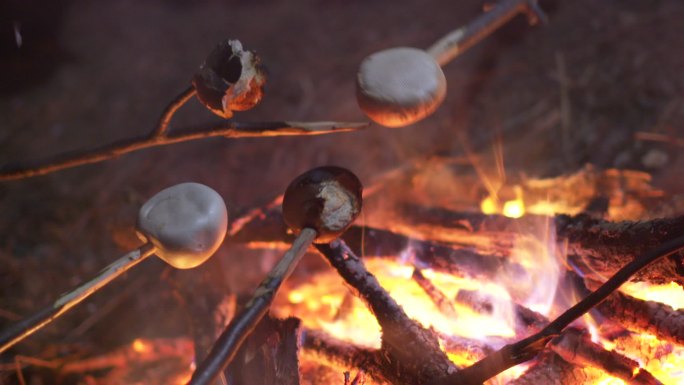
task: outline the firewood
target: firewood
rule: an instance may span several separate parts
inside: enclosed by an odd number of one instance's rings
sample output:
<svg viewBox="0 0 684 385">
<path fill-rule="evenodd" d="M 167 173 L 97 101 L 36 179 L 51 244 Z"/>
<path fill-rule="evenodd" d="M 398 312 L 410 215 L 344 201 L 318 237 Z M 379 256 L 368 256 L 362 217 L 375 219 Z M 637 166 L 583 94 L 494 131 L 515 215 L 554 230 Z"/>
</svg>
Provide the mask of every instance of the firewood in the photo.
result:
<svg viewBox="0 0 684 385">
<path fill-rule="evenodd" d="M 475 213 L 462 213 L 445 210 L 405 206 L 401 211 L 403 223 L 387 223 L 387 229 L 353 226 L 342 237 L 356 253 L 371 256 L 397 256 L 410 245 L 416 260 L 428 267 L 457 275 L 467 274 L 472 276 L 493 277 L 501 269 L 515 269 L 521 266 L 505 257 L 510 256 L 516 241 L 550 218 L 531 215 L 518 219 Z M 597 280 L 613 274 L 637 255 L 661 243 L 676 237 L 678 229 L 684 228 L 684 217 L 671 218 L 634 222 L 611 222 L 584 215 L 574 216 L 559 215 L 550 219 L 555 224 L 557 244 L 567 246 L 567 257 L 569 262 L 591 278 Z M 276 209 L 265 210 L 243 225 L 231 240 L 238 243 L 261 242 L 287 242 L 290 238 L 286 234 L 281 215 Z M 674 282 L 684 286 L 684 263 L 681 253 L 675 253 L 648 266 L 634 276 L 632 280 L 656 284 Z"/>
<path fill-rule="evenodd" d="M 633 221 L 611 222 L 586 215 L 568 216 L 563 214 L 550 218 L 555 229 L 556 239 L 559 245 L 567 246 L 568 261 L 595 280 L 612 275 L 629 261 L 662 243 L 677 237 L 684 226 L 684 216 L 632 222 Z M 510 255 L 516 240 L 539 228 L 541 221 L 550 220 L 545 217 L 530 215 L 517 219 L 507 218 L 502 216 L 457 212 L 436 208 L 426 208 L 413 205 L 402 205 L 397 215 L 399 219 L 399 224 L 387 225 L 393 230 L 408 236 L 454 244 L 464 247 L 471 247 L 490 254 Z M 648 266 L 633 277 L 634 280 L 658 284 L 674 282 L 684 286 L 684 264 L 681 253 L 677 253 Z"/>
<path fill-rule="evenodd" d="M 456 318 L 457 316 L 452 302 L 446 297 L 444 293 L 437 288 L 430 280 L 423 275 L 420 269 L 414 268 L 412 278 L 423 290 L 437 307 L 441 313 L 451 318 Z"/>
<path fill-rule="evenodd" d="M 658 260 L 680 251 L 684 248 L 684 237 L 679 237 L 668 241 L 649 251 L 635 258 L 624 266 L 599 287 L 560 315 L 541 330 L 533 335 L 517 342 L 505 346 L 496 352 L 479 361 L 471 366 L 451 375 L 447 378 L 438 380 L 437 384 L 480 384 L 507 369 L 532 359 L 541 352 L 551 339 L 556 337 L 571 323 L 602 302 L 635 274 L 646 266 Z"/>
<path fill-rule="evenodd" d="M 393 373 L 387 365 L 383 364 L 377 350 L 360 347 L 352 343 L 339 340 L 331 336 L 324 332 L 316 330 L 305 330 L 302 334 L 303 338 L 302 347 L 307 354 L 311 354 L 319 361 L 332 365 L 347 368 L 357 368 L 366 372 L 370 377 L 379 382 L 387 382 L 391 379 L 396 380 Z"/>
<path fill-rule="evenodd" d="M 646 370 L 641 368 L 637 362 L 614 351 L 608 351 L 599 345 L 591 341 L 590 337 L 586 331 L 574 328 L 568 328 L 558 337 L 549 344 L 549 348 L 565 360 L 570 363 L 585 367 L 585 366 L 598 368 L 613 376 L 624 380 L 627 384 L 636 385 L 662 385 L 662 383 Z"/>
<path fill-rule="evenodd" d="M 548 319 L 541 314 L 534 311 L 524 306 L 514 302 L 512 306 L 517 320 L 516 325 L 517 327 L 516 334 L 521 335 L 528 335 L 530 331 L 535 332 L 539 331 L 549 323 Z M 491 299 L 475 291 L 463 290 L 459 290 L 455 300 L 462 305 L 466 306 L 479 313 L 491 314 L 493 307 Z"/>
<path fill-rule="evenodd" d="M 362 262 L 342 240 L 336 240 L 328 245 L 320 244 L 316 246 L 352 289 L 357 296 L 364 300 L 375 316 L 382 329 L 382 339 L 381 356 L 383 364 L 392 367 L 398 376 L 402 378 L 402 383 L 428 383 L 437 378 L 441 378 L 456 371 L 456 368 L 441 350 L 436 335 L 408 317 L 402 308 L 379 283 L 375 277 L 367 270 Z"/>
<path fill-rule="evenodd" d="M 523 375 L 507 384 L 510 385 L 529 385 L 552 384 L 575 385 L 583 385 L 589 383 L 593 383 L 602 377 L 598 370 L 586 370 L 580 366 L 569 363 L 554 353 L 545 353 L 540 356 L 539 360 L 528 369 Z"/>
<path fill-rule="evenodd" d="M 669 341 L 680 345 L 684 344 L 684 309 L 675 310 L 670 306 L 652 301 L 641 300 L 620 292 L 616 292 L 609 297 L 602 303 L 598 306 L 598 310 L 605 316 L 631 330 L 644 333 L 649 333 L 654 335 L 661 339 Z"/>
<path fill-rule="evenodd" d="M 470 276 L 492 278 L 502 270 L 518 270 L 522 267 L 499 256 L 479 253 L 475 249 L 461 247 L 409 237 L 386 230 L 369 227 L 351 226 L 342 237 L 351 249 L 358 255 L 385 257 L 393 258 L 410 248 L 417 264 L 458 276 Z M 253 219 L 242 225 L 227 241 L 243 244 L 260 244 L 264 243 L 285 245 L 293 239 L 287 233 L 281 213 L 276 209 L 265 210 L 259 215 L 252 215 Z"/>
<path fill-rule="evenodd" d="M 301 331 L 300 320 L 292 318 L 282 320 L 272 318 L 267 316 L 259 322 L 254 331 L 247 339 L 226 372 L 227 382 L 236 385 L 299 385 L 299 340 Z"/>
</svg>

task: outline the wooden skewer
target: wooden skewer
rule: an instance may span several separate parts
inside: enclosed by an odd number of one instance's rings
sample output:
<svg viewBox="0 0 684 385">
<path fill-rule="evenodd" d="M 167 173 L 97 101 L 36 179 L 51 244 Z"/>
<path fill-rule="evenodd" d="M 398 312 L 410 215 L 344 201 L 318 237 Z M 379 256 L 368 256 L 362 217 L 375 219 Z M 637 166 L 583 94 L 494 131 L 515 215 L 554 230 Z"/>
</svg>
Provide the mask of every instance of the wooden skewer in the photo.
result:
<svg viewBox="0 0 684 385">
<path fill-rule="evenodd" d="M 213 137 L 238 138 L 284 136 L 317 135 L 359 130 L 369 124 L 362 122 L 341 122 L 327 121 L 309 122 L 287 121 L 249 122 L 227 121 L 197 126 L 170 134 L 169 125 L 176 112 L 191 99 L 196 96 L 201 103 L 209 110 L 220 117 L 227 119 L 233 117 L 233 111 L 242 111 L 250 109 L 260 102 L 263 93 L 262 88 L 266 80 L 259 58 L 254 52 L 243 50 L 239 40 L 225 40 L 214 48 L 193 78 L 192 85 L 185 89 L 167 105 L 153 130 L 146 135 L 125 139 L 89 150 L 67 153 L 34 163 L 0 168 L 0 182 L 21 179 L 43 175 L 65 169 L 108 160 L 132 152 L 148 148 Z"/>
</svg>

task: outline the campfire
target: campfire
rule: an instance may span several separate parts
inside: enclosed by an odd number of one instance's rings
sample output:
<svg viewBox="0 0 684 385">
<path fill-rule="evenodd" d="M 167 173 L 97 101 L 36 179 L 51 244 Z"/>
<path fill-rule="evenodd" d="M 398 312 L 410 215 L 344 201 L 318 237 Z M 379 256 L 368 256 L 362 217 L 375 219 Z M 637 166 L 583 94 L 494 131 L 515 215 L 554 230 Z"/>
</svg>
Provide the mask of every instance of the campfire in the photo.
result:
<svg viewBox="0 0 684 385">
<path fill-rule="evenodd" d="M 44 370 L 86 384 L 320 384 L 329 385 L 479 384 L 502 385 L 551 384 L 632 385 L 677 384 L 684 381 L 684 266 L 682 259 L 684 217 L 672 215 L 668 193 L 655 186 L 650 173 L 626 168 L 597 167 L 590 164 L 548 177 L 507 173 L 508 156 L 500 140 L 473 141 L 460 134 L 464 156 L 443 153 L 404 158 L 401 164 L 361 179 L 345 167 L 317 165 L 292 180 L 282 195 L 272 194 L 270 204 L 231 212 L 220 191 L 199 183 L 182 183 L 163 189 L 140 205 L 135 229 L 141 243 L 127 241 L 127 253 L 89 280 L 83 281 L 42 309 L 26 317 L 8 311 L 9 325 L 0 329 L 1 370 L 20 384 L 27 384 L 25 370 Z M 261 102 L 266 75 L 259 57 L 235 39 L 224 40 L 214 47 L 186 89 L 168 104 L 155 126 L 147 134 L 29 164 L 12 164 L 0 169 L 0 184 L 37 177 L 155 147 L 217 137 L 236 139 L 294 136 L 303 141 L 315 136 L 341 136 L 367 129 L 409 126 L 429 118 L 445 103 L 447 80 L 442 67 L 517 16 L 524 15 L 533 27 L 549 20 L 535 0 L 501 0 L 465 26 L 447 34 L 426 49 L 398 47 L 372 53 L 360 64 L 355 85 L 358 107 L 370 121 L 245 121 L 240 114 Z M 97 354 L 61 354 L 59 347 L 39 355 L 17 355 L 17 346 L 129 270 L 134 270 L 153 254 L 169 265 L 161 279 L 177 273 L 172 290 L 187 316 L 188 333 L 161 337 L 134 336 L 126 343 Z M 221 277 L 220 249 L 232 255 L 255 256 L 266 266 L 252 270 L 235 262 L 228 269 L 245 269 L 245 275 L 263 274 L 255 288 L 236 290 Z M 225 121 L 177 129 L 171 124 L 176 113 L 194 100 Z M 73 338 L 102 320 L 96 315 L 71 332 Z M 564 87 L 565 65 L 560 54 L 557 77 Z M 658 134 L 642 133 L 642 140 L 669 140 Z M 171 272 L 172 268 L 201 270 L 196 275 Z M 557 123 L 567 125 L 564 103 Z"/>
</svg>

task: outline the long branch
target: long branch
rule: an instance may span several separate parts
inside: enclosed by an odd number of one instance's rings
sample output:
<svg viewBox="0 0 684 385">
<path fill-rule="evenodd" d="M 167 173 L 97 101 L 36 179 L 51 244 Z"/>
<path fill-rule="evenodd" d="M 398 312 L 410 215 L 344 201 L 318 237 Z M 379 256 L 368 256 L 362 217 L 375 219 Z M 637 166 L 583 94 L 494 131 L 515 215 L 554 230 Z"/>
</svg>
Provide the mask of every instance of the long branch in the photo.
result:
<svg viewBox="0 0 684 385">
<path fill-rule="evenodd" d="M 264 122 L 244 122 L 226 121 L 188 128 L 179 130 L 172 134 L 166 134 L 165 129 L 160 131 L 156 129 L 151 134 L 120 140 L 107 145 L 83 151 L 68 152 L 36 163 L 13 166 L 5 166 L 0 169 L 0 181 L 5 181 L 21 179 L 43 175 L 65 169 L 108 160 L 132 152 L 153 147 L 201 139 L 217 137 L 236 138 L 312 135 L 318 135 L 358 130 L 368 125 L 368 123 L 350 122 L 304 122 L 286 121 Z"/>
</svg>

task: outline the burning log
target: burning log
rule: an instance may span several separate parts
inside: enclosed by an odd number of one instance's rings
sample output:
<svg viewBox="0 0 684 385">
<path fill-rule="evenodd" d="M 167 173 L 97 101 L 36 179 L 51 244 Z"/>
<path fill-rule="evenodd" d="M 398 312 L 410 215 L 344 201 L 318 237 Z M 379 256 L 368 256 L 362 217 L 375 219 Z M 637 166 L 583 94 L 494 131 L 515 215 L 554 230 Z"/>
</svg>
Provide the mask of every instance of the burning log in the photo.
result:
<svg viewBox="0 0 684 385">
<path fill-rule="evenodd" d="M 351 376 L 350 372 L 345 372 L 344 375 L 344 385 L 364 385 L 365 383 L 365 375 L 363 371 L 359 371 L 354 378 L 355 379 L 351 379 Z"/>
<path fill-rule="evenodd" d="M 536 363 L 532 366 L 520 377 L 510 382 L 508 385 L 528 385 L 551 384 L 576 385 L 583 385 L 589 383 L 594 383 L 603 376 L 597 371 L 589 371 L 575 364 L 569 363 L 554 353 L 543 353 Z"/>
<path fill-rule="evenodd" d="M 540 314 L 528 308 L 517 303 L 513 303 L 512 306 L 517 320 L 516 325 L 520 325 L 526 327 L 517 329 L 517 334 L 522 335 L 526 335 L 531 331 L 538 331 L 545 327 L 549 322 L 547 318 Z M 494 305 L 491 299 L 484 295 L 478 292 L 469 290 L 459 290 L 455 300 L 459 303 L 470 308 L 479 313 L 491 314 L 493 310 Z"/>
<path fill-rule="evenodd" d="M 420 269 L 415 268 L 412 275 L 412 279 L 419 285 L 432 301 L 442 313 L 450 317 L 455 318 L 457 315 L 452 303 L 430 280 L 423 275 Z"/>
<path fill-rule="evenodd" d="M 397 384 L 411 383 L 402 376 L 402 372 L 397 372 L 393 366 L 388 364 L 387 359 L 384 355 L 382 350 L 364 348 L 349 342 L 340 340 L 322 331 L 314 330 L 304 330 L 303 334 L 302 346 L 304 354 L 311 355 L 319 362 L 323 362 L 335 367 L 350 368 L 358 368 L 366 373 L 377 382 Z M 443 336 L 445 349 L 450 352 L 458 354 L 472 360 L 480 359 L 490 353 L 493 349 L 477 341 L 458 337 Z"/>
<path fill-rule="evenodd" d="M 409 237 L 386 230 L 368 227 L 351 226 L 342 237 L 351 249 L 358 255 L 385 257 L 394 257 L 402 254 L 409 250 L 417 266 L 426 267 L 459 276 L 469 275 L 493 278 L 501 271 L 521 271 L 523 266 L 496 255 L 489 255 L 480 253 L 471 248 L 467 248 L 418 239 Z M 287 233 L 281 213 L 276 209 L 265 210 L 259 215 L 250 214 L 253 219 L 243 224 L 228 240 L 237 243 L 272 244 L 286 244 L 293 239 Z"/>
<path fill-rule="evenodd" d="M 240 349 L 227 371 L 227 382 L 236 385 L 270 385 L 274 384 L 291 385 L 299 385 L 299 362 L 298 355 L 299 349 L 298 342 L 301 328 L 299 319 L 291 318 L 281 320 L 265 317 L 256 327 Z"/>
<path fill-rule="evenodd" d="M 629 221 L 612 222 L 583 215 L 572 216 L 558 215 L 552 218 L 558 243 L 567 247 L 568 262 L 598 281 L 617 272 L 626 262 L 651 249 L 678 236 L 678 230 L 684 227 L 684 217 L 668 218 L 633 222 Z M 427 239 L 483 249 L 495 254 L 510 255 L 513 245 L 529 229 L 538 228 L 539 221 L 548 220 L 544 217 L 528 216 L 518 219 L 507 218 L 502 216 L 473 213 L 461 213 L 440 209 L 419 207 L 412 205 L 402 205 L 398 215 L 405 224 L 399 226 L 393 225 L 392 230 L 411 236 L 422 236 Z M 684 264 L 681 253 L 676 253 L 649 266 L 635 275 L 634 280 L 658 284 L 674 282 L 684 286 Z"/>
<path fill-rule="evenodd" d="M 339 366 L 347 368 L 359 368 L 365 372 L 378 382 L 387 382 L 391 379 L 396 380 L 393 372 L 388 370 L 387 366 L 383 365 L 377 350 L 364 348 L 337 339 L 321 331 L 311 330 L 303 331 L 302 347 L 307 354 L 313 354 L 319 361 L 326 362 L 334 366 Z"/>
<path fill-rule="evenodd" d="M 342 237 L 354 251 L 362 255 L 381 256 L 396 256 L 408 249 L 412 252 L 418 266 L 423 266 L 457 275 L 492 277 L 502 270 L 515 271 L 522 268 L 519 264 L 506 258 L 511 255 L 515 244 L 527 230 L 538 229 L 540 222 L 550 218 L 530 215 L 518 219 L 475 213 L 461 213 L 440 209 L 404 205 L 398 214 L 402 221 L 387 225 L 387 229 L 353 226 Z M 678 229 L 684 227 L 684 217 L 670 218 L 633 222 L 611 222 L 583 215 L 573 216 L 559 215 L 551 219 L 555 227 L 557 244 L 566 247 L 568 263 L 579 269 L 591 279 L 600 280 L 613 274 L 637 255 L 675 237 Z M 286 242 L 291 239 L 285 232 L 281 214 L 275 209 L 269 209 L 243 225 L 231 240 L 239 243 L 262 242 Z M 680 253 L 675 253 L 648 266 L 634 276 L 633 280 L 657 284 L 675 282 L 684 286 L 684 264 Z"/>
<path fill-rule="evenodd" d="M 382 343 L 381 354 L 382 364 L 392 368 L 396 375 L 402 379 L 401 383 L 428 383 L 456 371 L 455 367 L 441 350 L 436 335 L 432 332 L 425 329 L 415 321 L 408 317 L 404 311 L 379 283 L 375 277 L 367 271 L 363 263 L 349 248 L 343 241 L 337 240 L 328 245 L 322 244 L 316 246 L 354 291 L 356 295 L 364 300 L 375 316 L 382 329 Z"/>
<path fill-rule="evenodd" d="M 581 366 L 586 366 L 598 368 L 613 376 L 624 380 L 627 384 L 638 385 L 662 385 L 662 383 L 646 370 L 640 368 L 639 364 L 635 361 L 618 353 L 606 350 L 598 344 L 592 342 L 587 332 L 576 328 L 568 328 L 558 337 L 549 344 L 550 349 L 560 356 L 567 362 Z"/>
<path fill-rule="evenodd" d="M 609 297 L 602 303 L 598 306 L 598 310 L 605 316 L 619 323 L 628 329 L 640 332 L 653 334 L 659 338 L 684 346 L 684 309 L 675 310 L 670 306 L 664 304 L 651 301 L 646 301 L 635 298 L 620 292 L 616 292 Z"/>
</svg>

